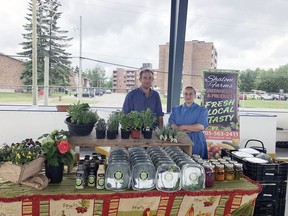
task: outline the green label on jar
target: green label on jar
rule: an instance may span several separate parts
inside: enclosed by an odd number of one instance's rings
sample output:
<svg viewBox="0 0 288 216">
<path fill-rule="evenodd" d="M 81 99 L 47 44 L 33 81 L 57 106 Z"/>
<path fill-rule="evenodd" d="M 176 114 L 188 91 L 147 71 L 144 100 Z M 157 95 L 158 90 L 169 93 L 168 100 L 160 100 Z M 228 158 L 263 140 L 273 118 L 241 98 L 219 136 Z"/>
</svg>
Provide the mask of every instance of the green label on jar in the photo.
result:
<svg viewBox="0 0 288 216">
<path fill-rule="evenodd" d="M 123 174 L 122 171 L 116 171 L 114 174 L 114 178 L 117 180 L 121 180 L 123 178 Z"/>
<path fill-rule="evenodd" d="M 76 188 L 81 188 L 79 189 L 83 188 L 83 179 L 81 178 L 76 178 L 75 184 Z"/>
<path fill-rule="evenodd" d="M 169 182 L 173 180 L 173 174 L 169 172 L 167 172 L 166 174 L 165 172 L 164 179 L 168 182 Z"/>
<path fill-rule="evenodd" d="M 98 186 L 103 187 L 105 183 L 105 179 L 104 178 L 100 178 L 99 180 L 98 178 Z"/>
<path fill-rule="evenodd" d="M 148 171 L 141 171 L 139 175 L 139 177 L 141 180 L 145 180 L 148 179 L 148 175 L 149 176 L 147 172 Z"/>
</svg>

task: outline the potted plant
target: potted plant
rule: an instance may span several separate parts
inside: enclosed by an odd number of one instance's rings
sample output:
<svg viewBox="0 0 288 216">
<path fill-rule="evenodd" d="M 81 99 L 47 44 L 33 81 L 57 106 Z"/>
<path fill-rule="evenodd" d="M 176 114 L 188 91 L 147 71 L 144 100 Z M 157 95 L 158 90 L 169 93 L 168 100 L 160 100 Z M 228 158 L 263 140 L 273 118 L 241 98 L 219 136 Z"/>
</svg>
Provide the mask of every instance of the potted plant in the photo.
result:
<svg viewBox="0 0 288 216">
<path fill-rule="evenodd" d="M 116 113 L 112 113 L 114 114 L 110 114 L 108 119 L 107 122 L 107 138 L 110 139 L 115 139 L 117 134 L 119 122 L 118 118 L 118 114 Z"/>
<path fill-rule="evenodd" d="M 130 121 L 129 114 L 126 114 L 122 112 L 123 113 L 120 113 L 119 117 L 119 121 L 121 125 L 121 138 L 124 139 L 129 139 L 131 130 L 130 125 L 131 124 Z"/>
<path fill-rule="evenodd" d="M 1 161 L 0 170 L 0 177 L 4 178 L 12 182 L 16 183 L 20 183 L 31 177 L 40 173 L 42 169 L 43 165 L 45 159 L 41 155 L 41 143 L 37 141 L 34 142 L 32 139 L 26 139 L 21 142 L 12 143 L 11 145 L 5 144 L 0 147 L 0 163 Z"/>
<path fill-rule="evenodd" d="M 128 115 L 129 116 L 129 120 L 131 124 L 130 123 L 131 131 L 131 138 L 135 139 L 139 139 L 140 137 L 140 131 L 142 127 L 142 113 L 140 112 L 135 111 L 131 111 Z"/>
<path fill-rule="evenodd" d="M 100 117 L 95 125 L 96 133 L 96 138 L 99 139 L 104 139 L 106 135 L 106 124 L 105 119 L 101 118 Z"/>
<path fill-rule="evenodd" d="M 69 131 L 72 135 L 79 136 L 84 136 L 89 135 L 92 131 L 94 127 L 94 125 L 97 121 L 99 117 L 96 111 L 94 111 L 90 110 L 90 107 L 88 103 L 80 103 L 80 101 L 77 102 L 79 103 L 71 105 L 68 110 L 68 116 L 65 121 L 65 122 L 68 126 Z"/>
<path fill-rule="evenodd" d="M 62 181 L 63 175 L 64 165 L 68 165 L 69 166 L 74 164 L 75 162 L 75 158 L 71 151 L 70 146 L 68 140 L 71 135 L 68 131 L 60 130 L 55 130 L 48 134 L 43 134 L 40 138 L 39 136 L 39 140 L 41 140 L 41 144 L 42 154 L 45 159 L 45 173 L 48 178 L 49 178 L 51 183 L 58 183 Z"/>
<path fill-rule="evenodd" d="M 147 110 L 142 111 L 142 116 L 143 126 L 142 130 L 144 138 L 151 139 L 152 137 L 153 127 L 157 120 L 150 108 L 145 109 Z"/>
</svg>

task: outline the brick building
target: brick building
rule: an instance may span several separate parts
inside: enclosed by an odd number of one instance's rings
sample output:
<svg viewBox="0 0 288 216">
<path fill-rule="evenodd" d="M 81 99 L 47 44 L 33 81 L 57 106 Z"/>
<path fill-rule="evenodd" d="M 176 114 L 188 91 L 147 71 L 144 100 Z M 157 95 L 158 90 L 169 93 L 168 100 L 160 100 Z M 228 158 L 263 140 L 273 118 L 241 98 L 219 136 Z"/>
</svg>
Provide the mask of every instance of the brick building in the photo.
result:
<svg viewBox="0 0 288 216">
<path fill-rule="evenodd" d="M 194 40 L 190 41 L 186 41 L 185 43 L 183 61 L 182 82 L 182 86 L 192 85 L 198 90 L 202 90 L 203 82 L 202 78 L 203 74 L 202 71 L 206 69 L 217 69 L 217 53 L 216 49 L 213 44 L 213 42 L 209 42 Z M 159 45 L 159 69 L 157 77 L 157 85 L 160 89 L 160 93 L 163 94 L 167 93 L 168 83 L 168 77 L 169 55 L 169 42 L 164 45 Z"/>
<path fill-rule="evenodd" d="M 22 88 L 22 83 L 21 78 L 20 80 L 21 73 L 24 68 L 23 62 L 19 60 L 6 55 L 0 53 L 0 91 L 12 91 L 17 90 Z"/>
<path fill-rule="evenodd" d="M 209 42 L 194 40 L 185 42 L 183 62 L 182 81 L 182 86 L 192 85 L 198 90 L 202 90 L 203 81 L 202 79 L 203 75 L 202 71 L 206 69 L 217 69 L 217 52 L 214 46 L 213 42 Z M 164 45 L 159 45 L 159 69 L 154 70 L 154 89 L 158 90 L 160 94 L 164 95 L 167 93 L 168 83 L 169 50 L 169 42 Z M 126 70 L 122 68 L 118 68 L 113 71 L 113 77 L 112 81 L 113 85 L 113 92 L 124 93 L 128 92 L 129 90 L 139 86 L 139 74 L 140 70 Z M 152 69 L 152 64 L 148 63 L 143 63 L 142 68 L 148 68 Z"/>
<path fill-rule="evenodd" d="M 22 91 L 23 89 L 23 83 L 21 79 L 20 78 L 22 71 L 24 68 L 23 62 L 20 60 L 11 57 L 0 53 L 0 91 L 3 92 L 7 92 Z M 70 85 L 68 88 L 72 90 L 77 90 L 78 76 L 74 74 L 72 74 L 69 79 L 69 83 Z M 90 80 L 84 77 L 81 77 L 81 84 L 83 88 L 91 87 L 90 86 Z"/>
<path fill-rule="evenodd" d="M 139 70 L 128 70 L 121 68 L 117 68 L 117 69 L 113 71 L 112 86 L 112 92 L 123 93 L 127 93 L 129 90 L 134 88 L 138 86 L 137 77 L 137 73 L 139 73 Z"/>
<path fill-rule="evenodd" d="M 129 90 L 136 88 L 140 85 L 140 81 L 139 80 L 140 76 L 140 72 L 142 69 L 146 69 L 148 68 L 154 71 L 154 84 L 153 88 L 155 89 L 159 89 L 157 87 L 157 71 L 153 70 L 152 64 L 150 63 L 143 63 L 141 69 L 139 70 L 127 70 L 123 68 L 117 68 L 117 69 L 113 71 L 112 86 L 112 91 L 114 92 L 121 93 L 125 93 L 129 92 Z"/>
</svg>

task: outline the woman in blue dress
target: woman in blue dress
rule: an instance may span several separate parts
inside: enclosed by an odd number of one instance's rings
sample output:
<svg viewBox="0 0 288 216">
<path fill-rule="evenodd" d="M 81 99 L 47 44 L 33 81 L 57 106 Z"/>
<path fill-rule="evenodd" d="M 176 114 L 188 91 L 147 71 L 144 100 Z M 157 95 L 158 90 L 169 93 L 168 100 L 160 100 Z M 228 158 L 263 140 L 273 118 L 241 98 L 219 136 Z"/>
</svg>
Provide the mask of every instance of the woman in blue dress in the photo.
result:
<svg viewBox="0 0 288 216">
<path fill-rule="evenodd" d="M 204 133 L 203 134 L 204 129 L 208 127 L 208 110 L 204 107 L 200 106 L 194 102 L 195 96 L 196 98 L 196 93 L 195 89 L 191 86 L 186 86 L 183 92 L 184 98 L 184 104 L 174 107 L 169 117 L 169 123 L 172 128 L 181 131 L 186 132 L 194 144 L 192 150 L 192 154 L 196 154 L 200 155 L 204 159 L 208 159 L 207 145 L 206 140 Z"/>
</svg>

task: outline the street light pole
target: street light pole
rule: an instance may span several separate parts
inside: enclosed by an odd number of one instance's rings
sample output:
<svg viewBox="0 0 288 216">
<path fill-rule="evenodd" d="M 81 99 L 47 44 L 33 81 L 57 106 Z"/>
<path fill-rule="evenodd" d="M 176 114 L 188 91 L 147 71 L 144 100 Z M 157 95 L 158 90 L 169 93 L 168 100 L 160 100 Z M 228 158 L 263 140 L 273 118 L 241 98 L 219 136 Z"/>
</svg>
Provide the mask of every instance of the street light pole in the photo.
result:
<svg viewBox="0 0 288 216">
<path fill-rule="evenodd" d="M 82 73 L 81 75 L 82 71 L 82 16 L 80 16 L 80 47 L 79 62 L 79 67 L 78 82 L 78 100 L 80 100 L 82 93 L 82 82 L 81 84 L 82 77 Z"/>
<path fill-rule="evenodd" d="M 38 103 L 38 93 L 37 78 L 38 80 L 37 71 L 37 16 L 36 9 L 37 5 L 36 4 L 36 0 L 33 0 L 32 13 L 32 91 L 33 105 L 37 105 Z"/>
</svg>

